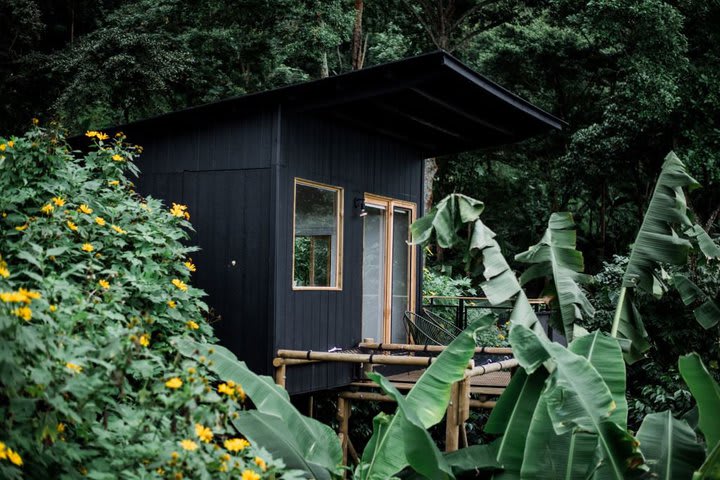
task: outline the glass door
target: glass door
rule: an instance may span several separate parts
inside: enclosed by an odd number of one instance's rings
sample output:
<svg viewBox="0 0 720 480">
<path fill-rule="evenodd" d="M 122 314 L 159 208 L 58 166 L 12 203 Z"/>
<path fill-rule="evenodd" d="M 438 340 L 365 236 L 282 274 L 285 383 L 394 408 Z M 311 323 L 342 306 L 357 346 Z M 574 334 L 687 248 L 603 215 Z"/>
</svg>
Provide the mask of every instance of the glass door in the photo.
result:
<svg viewBox="0 0 720 480">
<path fill-rule="evenodd" d="M 362 338 L 372 338 L 378 342 L 408 343 L 403 317 L 406 310 L 415 310 L 415 249 L 409 245 L 411 224 L 415 218 L 415 204 L 368 194 L 365 198 L 365 207 L 363 242 L 363 283 Z"/>
</svg>

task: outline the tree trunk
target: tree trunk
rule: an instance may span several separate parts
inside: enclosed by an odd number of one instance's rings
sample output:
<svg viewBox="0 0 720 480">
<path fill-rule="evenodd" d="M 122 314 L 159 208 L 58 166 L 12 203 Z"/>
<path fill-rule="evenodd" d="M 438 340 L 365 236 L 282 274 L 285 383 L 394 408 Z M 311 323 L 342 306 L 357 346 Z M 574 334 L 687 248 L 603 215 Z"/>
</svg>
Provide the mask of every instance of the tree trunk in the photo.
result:
<svg viewBox="0 0 720 480">
<path fill-rule="evenodd" d="M 324 52 L 321 55 L 321 73 L 320 71 L 321 78 L 325 78 L 329 76 L 329 70 L 327 54 L 328 53 Z"/>
<path fill-rule="evenodd" d="M 352 70 L 358 70 L 363 67 L 364 59 L 363 39 L 362 30 L 362 20 L 364 5 L 363 0 L 355 0 L 355 7 L 356 13 L 352 41 Z"/>
<path fill-rule="evenodd" d="M 423 194 L 424 206 L 424 212 L 427 213 L 432 208 L 433 202 L 433 187 L 435 176 L 438 170 L 438 166 L 435 158 L 427 158 L 424 163 L 424 190 Z"/>
</svg>

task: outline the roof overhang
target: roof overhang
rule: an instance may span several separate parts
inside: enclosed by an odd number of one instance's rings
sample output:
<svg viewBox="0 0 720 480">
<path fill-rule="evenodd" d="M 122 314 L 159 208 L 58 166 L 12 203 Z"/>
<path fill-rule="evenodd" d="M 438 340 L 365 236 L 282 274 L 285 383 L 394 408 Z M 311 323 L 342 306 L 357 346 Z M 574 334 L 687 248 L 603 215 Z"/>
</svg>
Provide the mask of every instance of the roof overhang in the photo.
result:
<svg viewBox="0 0 720 480">
<path fill-rule="evenodd" d="M 114 128 L 131 132 L 164 125 L 198 123 L 233 115 L 251 109 L 281 104 L 283 110 L 315 114 L 367 131 L 390 137 L 414 147 L 428 157 L 475 150 L 517 142 L 541 133 L 561 129 L 565 125 L 563 121 L 526 101 L 471 69 L 443 50 L 322 79 L 242 96 L 166 114 Z"/>
</svg>

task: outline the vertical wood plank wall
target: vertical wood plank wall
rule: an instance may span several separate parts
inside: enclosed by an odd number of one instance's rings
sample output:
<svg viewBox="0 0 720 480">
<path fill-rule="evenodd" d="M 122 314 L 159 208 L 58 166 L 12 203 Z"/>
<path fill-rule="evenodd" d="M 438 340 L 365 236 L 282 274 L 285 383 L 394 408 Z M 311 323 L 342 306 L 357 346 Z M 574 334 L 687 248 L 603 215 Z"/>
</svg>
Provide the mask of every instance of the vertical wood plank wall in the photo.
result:
<svg viewBox="0 0 720 480">
<path fill-rule="evenodd" d="M 362 265 L 363 220 L 354 209 L 354 199 L 363 197 L 366 192 L 414 202 L 420 207 L 422 200 L 422 162 L 420 156 L 409 147 L 389 139 L 309 116 L 284 112 L 282 116 L 278 200 L 280 206 L 276 237 L 278 255 L 277 259 L 274 313 L 275 348 L 327 351 L 335 346 L 345 349 L 357 346 L 361 339 Z M 292 291 L 292 220 L 293 212 L 292 186 L 294 177 L 298 177 L 344 188 L 344 239 L 342 291 Z M 349 381 L 353 373 L 351 364 L 314 364 L 294 367 L 287 370 L 287 388 L 292 393 L 308 392 L 343 385 Z"/>
<path fill-rule="evenodd" d="M 205 300 L 220 320 L 212 325 L 222 344 L 231 349 L 255 371 L 268 374 L 271 360 L 268 313 L 269 292 L 272 287 L 271 272 L 268 266 L 271 249 L 270 174 L 274 121 L 272 113 L 253 113 L 190 126 L 172 125 L 165 131 L 128 131 L 129 141 L 144 145 L 144 151 L 139 164 L 142 171 L 139 181 L 139 192 L 163 199 L 169 205 L 174 202 L 187 204 L 195 232 L 191 232 L 190 244 L 199 246 L 201 250 L 191 255 L 198 269 L 192 279 L 194 285 L 209 293 Z"/>
<path fill-rule="evenodd" d="M 283 111 L 277 104 L 259 112 L 247 112 L 210 121 L 168 125 L 164 131 L 143 131 L 141 126 L 128 130 L 129 140 L 146 148 L 139 165 L 142 171 L 138 186 L 140 192 L 171 202 L 187 203 L 195 230 L 189 241 L 202 249 L 192 255 L 199 270 L 193 276 L 193 284 L 209 293 L 206 302 L 221 318 L 213 327 L 221 341 L 258 373 L 271 374 L 271 359 L 278 348 L 326 351 L 334 347 L 353 348 L 361 339 L 363 221 L 354 210 L 354 199 L 363 197 L 366 192 L 413 202 L 418 205 L 418 215 L 422 215 L 422 163 L 420 155 L 405 144 L 307 115 Z M 293 180 L 296 176 L 344 188 L 344 218 L 343 291 L 292 291 L 292 250 Z M 351 365 L 318 365 L 289 368 L 287 387 L 291 393 L 311 392 L 345 384 L 352 377 Z"/>
</svg>

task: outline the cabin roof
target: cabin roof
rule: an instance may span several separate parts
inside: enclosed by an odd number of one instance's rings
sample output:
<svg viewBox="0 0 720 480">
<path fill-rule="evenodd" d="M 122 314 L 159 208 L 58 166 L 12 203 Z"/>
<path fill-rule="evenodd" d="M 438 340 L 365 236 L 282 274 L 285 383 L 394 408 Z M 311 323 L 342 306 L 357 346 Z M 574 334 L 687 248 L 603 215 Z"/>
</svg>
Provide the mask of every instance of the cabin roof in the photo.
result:
<svg viewBox="0 0 720 480">
<path fill-rule="evenodd" d="M 321 79 L 227 99 L 160 115 L 113 128 L 131 131 L 162 126 L 166 129 L 205 123 L 211 119 L 226 118 L 242 112 L 281 105 L 282 111 L 293 111 L 314 114 L 370 132 L 390 137 L 410 145 L 427 156 L 436 156 L 497 146 L 517 142 L 543 132 L 562 129 L 565 122 L 528 102 L 473 70 L 445 51 L 437 51 L 422 55 Z"/>
</svg>

